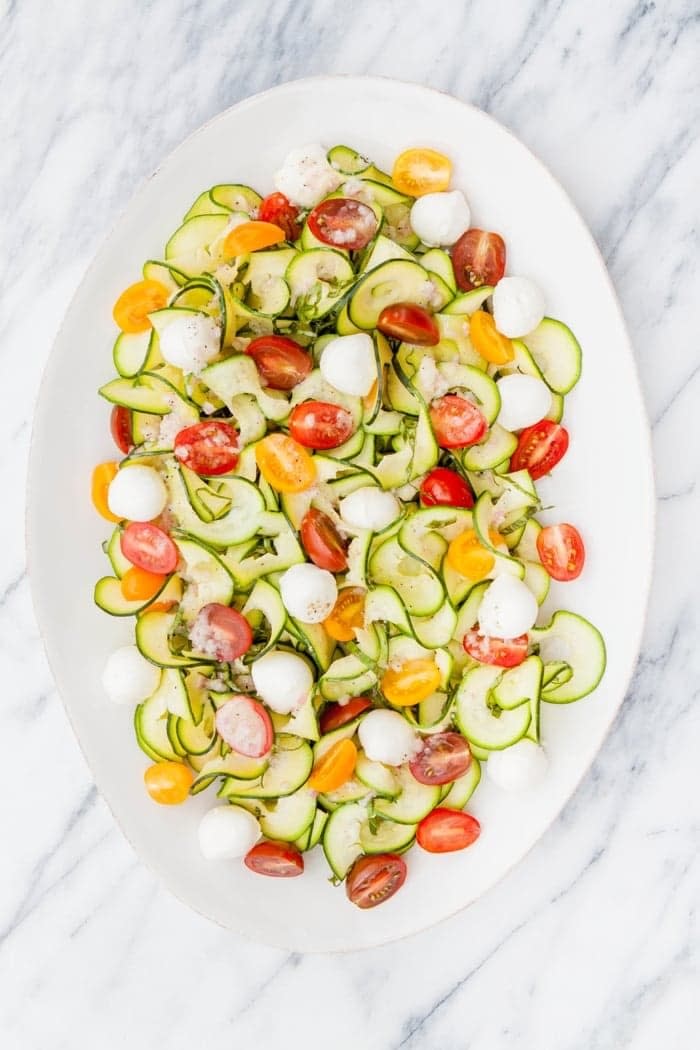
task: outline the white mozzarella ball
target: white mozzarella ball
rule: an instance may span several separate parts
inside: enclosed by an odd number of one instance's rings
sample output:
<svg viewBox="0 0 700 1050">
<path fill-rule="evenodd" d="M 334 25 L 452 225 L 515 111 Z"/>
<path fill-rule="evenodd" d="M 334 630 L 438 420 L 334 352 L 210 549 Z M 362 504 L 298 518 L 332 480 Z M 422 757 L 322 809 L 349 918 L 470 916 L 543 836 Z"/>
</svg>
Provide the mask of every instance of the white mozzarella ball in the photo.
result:
<svg viewBox="0 0 700 1050">
<path fill-rule="evenodd" d="M 144 657 L 135 645 L 128 645 L 115 650 L 107 659 L 102 675 L 102 686 L 110 700 L 118 704 L 138 704 L 152 695 L 160 683 L 161 671 Z"/>
<path fill-rule="evenodd" d="M 181 315 L 173 318 L 160 331 L 160 352 L 167 363 L 179 368 L 186 373 L 196 373 L 205 367 L 220 352 L 220 328 L 214 320 L 205 313 L 182 310 Z"/>
<path fill-rule="evenodd" d="M 542 781 L 547 771 L 548 765 L 547 757 L 543 749 L 531 740 L 523 739 L 504 750 L 492 752 L 486 765 L 489 778 L 499 787 L 506 791 L 520 791 L 533 787 Z"/>
<path fill-rule="evenodd" d="M 515 373 L 503 377 L 496 382 L 501 400 L 501 407 L 496 421 L 508 431 L 517 431 L 536 423 L 545 417 L 550 410 L 552 402 L 552 396 L 549 387 L 538 377 Z"/>
<path fill-rule="evenodd" d="M 519 338 L 527 335 L 537 327 L 545 316 L 545 300 L 543 292 L 532 280 L 523 277 L 509 276 L 501 279 L 495 287 L 492 298 L 494 322 L 498 331 L 509 338 Z"/>
<path fill-rule="evenodd" d="M 420 739 L 403 716 L 396 712 L 383 709 L 375 709 L 366 714 L 360 724 L 358 732 L 360 742 L 367 757 L 371 760 L 394 766 L 400 765 L 414 756 L 421 746 Z"/>
<path fill-rule="evenodd" d="M 108 494 L 108 507 L 112 514 L 131 521 L 143 522 L 150 521 L 161 514 L 167 502 L 167 489 L 159 473 L 150 466 L 134 464 L 120 469 L 109 485 Z"/>
<path fill-rule="evenodd" d="M 368 394 L 377 378 L 377 371 L 374 346 L 371 336 L 365 333 L 357 333 L 352 335 L 336 337 L 327 344 L 323 350 L 319 365 L 321 373 L 326 382 L 342 393 L 362 397 Z"/>
<path fill-rule="evenodd" d="M 241 807 L 226 804 L 214 807 L 206 812 L 200 822 L 198 832 L 200 849 L 206 860 L 227 860 L 243 857 L 254 846 L 261 836 L 260 826 L 254 815 Z"/>
<path fill-rule="evenodd" d="M 480 604 L 478 615 L 479 629 L 482 634 L 502 639 L 513 639 L 530 630 L 535 624 L 539 609 L 536 598 L 525 584 L 518 578 L 509 574 L 503 574 L 496 577 L 487 589 Z"/>
<path fill-rule="evenodd" d="M 275 188 L 286 196 L 292 203 L 304 208 L 311 208 L 323 198 L 336 189 L 344 181 L 344 176 L 335 170 L 327 161 L 326 151 L 322 145 L 316 143 L 294 149 L 285 157 L 282 167 L 274 174 L 273 181 Z"/>
<path fill-rule="evenodd" d="M 279 714 L 288 714 L 300 707 L 308 699 L 314 680 L 310 667 L 304 658 L 296 654 L 275 649 L 253 663 L 251 671 L 256 692 L 269 708 Z"/>
<path fill-rule="evenodd" d="M 470 226 L 470 208 L 462 192 L 458 190 L 451 191 L 428 193 L 418 198 L 412 207 L 410 215 L 410 223 L 413 230 L 423 243 L 429 246 L 452 246 Z"/>
<path fill-rule="evenodd" d="M 374 486 L 368 486 L 357 490 L 340 501 L 339 510 L 342 520 L 351 527 L 379 532 L 386 528 L 398 518 L 401 512 L 401 507 L 398 499 L 392 493 L 384 491 Z"/>
<path fill-rule="evenodd" d="M 280 590 L 283 603 L 288 612 L 295 618 L 304 623 L 319 623 L 326 619 L 332 610 L 337 598 L 337 584 L 333 574 L 310 563 L 295 564 L 287 570 L 280 579 Z"/>
</svg>

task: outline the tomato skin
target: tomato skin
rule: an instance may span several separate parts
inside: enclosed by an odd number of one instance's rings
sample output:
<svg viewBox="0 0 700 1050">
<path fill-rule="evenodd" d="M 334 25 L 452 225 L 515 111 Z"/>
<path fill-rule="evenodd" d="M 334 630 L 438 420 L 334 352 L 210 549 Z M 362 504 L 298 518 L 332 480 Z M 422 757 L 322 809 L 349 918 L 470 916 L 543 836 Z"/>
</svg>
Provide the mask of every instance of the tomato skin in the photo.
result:
<svg viewBox="0 0 700 1050">
<path fill-rule="evenodd" d="M 504 276 L 506 263 L 506 247 L 502 237 L 498 233 L 487 232 L 477 228 L 472 228 L 464 233 L 452 248 L 451 252 L 457 286 L 463 291 L 468 291 L 483 285 L 494 285 Z"/>
<path fill-rule="evenodd" d="M 518 445 L 511 459 L 510 471 L 514 472 L 523 469 L 528 470 L 533 482 L 551 472 L 564 456 L 569 446 L 569 433 L 564 427 L 547 419 L 543 420 L 523 430 L 519 436 Z"/>
<path fill-rule="evenodd" d="M 441 192 L 448 188 L 451 174 L 452 164 L 448 157 L 434 150 L 427 148 L 413 148 L 404 151 L 396 158 L 392 172 L 392 182 L 400 192 L 413 196 L 420 196 L 432 192 Z"/>
<path fill-rule="evenodd" d="M 423 506 L 447 506 L 469 508 L 474 506 L 474 496 L 467 482 L 457 472 L 444 467 L 437 467 L 427 474 L 420 486 L 420 499 Z"/>
<path fill-rule="evenodd" d="M 409 303 L 396 303 L 385 307 L 380 314 L 376 327 L 385 335 L 414 345 L 427 346 L 437 345 L 440 341 L 440 333 L 438 325 L 433 315 L 423 308 L 415 304 Z"/>
<path fill-rule="evenodd" d="M 367 593 L 364 588 L 357 586 L 347 586 L 339 590 L 337 598 L 333 608 L 323 623 L 324 628 L 329 635 L 338 641 L 346 642 L 355 640 L 355 629 L 364 626 L 364 612 Z"/>
<path fill-rule="evenodd" d="M 166 306 L 169 296 L 168 289 L 157 280 L 147 279 L 135 283 L 128 287 L 119 297 L 113 307 L 113 319 L 122 331 L 128 333 L 136 333 L 147 330 L 152 327 L 148 314 Z"/>
<path fill-rule="evenodd" d="M 317 450 L 333 449 L 344 443 L 354 433 L 354 423 L 351 413 L 340 405 L 317 401 L 307 401 L 295 406 L 291 413 L 289 421 L 289 431 L 292 438 L 305 447 Z"/>
<path fill-rule="evenodd" d="M 354 863 L 346 879 L 346 892 L 350 901 L 358 907 L 364 910 L 380 905 L 394 895 L 404 884 L 407 874 L 407 867 L 402 857 L 389 853 L 361 857 Z"/>
<path fill-rule="evenodd" d="M 125 572 L 121 580 L 121 590 L 125 600 L 141 600 L 145 601 L 154 596 L 162 589 L 166 581 L 166 576 L 149 572 L 135 566 Z"/>
<path fill-rule="evenodd" d="M 285 230 L 273 223 L 256 220 L 251 220 L 233 228 L 226 236 L 222 248 L 224 255 L 230 258 L 267 248 L 284 241 L 285 237 Z"/>
<path fill-rule="evenodd" d="M 471 845 L 478 839 L 481 829 L 479 821 L 468 813 L 443 807 L 437 807 L 418 824 L 416 838 L 419 845 L 425 850 L 432 853 L 441 853 L 459 851 Z"/>
<path fill-rule="evenodd" d="M 481 309 L 474 312 L 471 317 L 469 333 L 472 344 L 477 353 L 489 363 L 499 365 L 506 364 L 514 359 L 515 351 L 511 340 L 496 330 L 494 318 L 486 311 Z"/>
<path fill-rule="evenodd" d="M 302 546 L 312 562 L 320 568 L 336 573 L 343 572 L 347 567 L 346 545 L 332 521 L 324 512 L 312 507 L 303 518 L 300 529 L 300 535 Z"/>
<path fill-rule="evenodd" d="M 249 850 L 244 859 L 244 865 L 257 874 L 280 878 L 294 877 L 304 874 L 304 858 L 297 848 L 290 844 L 267 841 L 258 843 Z"/>
<path fill-rule="evenodd" d="M 365 711 L 373 707 L 372 699 L 366 697 L 357 697 L 349 699 L 346 704 L 332 703 L 325 708 L 320 718 L 320 734 L 325 734 L 342 726 L 353 720 Z"/>
<path fill-rule="evenodd" d="M 174 571 L 179 561 L 179 553 L 175 544 L 164 530 L 150 522 L 130 522 L 120 536 L 120 545 L 122 553 L 132 564 L 151 573 L 168 575 Z"/>
<path fill-rule="evenodd" d="M 494 555 L 481 544 L 475 530 L 467 529 L 452 540 L 448 547 L 446 558 L 448 563 L 454 571 L 474 581 L 484 579 L 493 569 L 495 562 Z M 497 543 L 502 541 L 499 535 Z"/>
<path fill-rule="evenodd" d="M 291 203 L 285 195 L 280 192 L 274 192 L 263 199 L 259 207 L 259 220 L 271 223 L 283 229 L 288 241 L 294 241 L 300 236 L 301 228 L 298 222 L 299 209 Z"/>
<path fill-rule="evenodd" d="M 230 662 L 245 654 L 253 643 L 253 634 L 247 619 L 237 610 L 219 603 L 211 603 L 204 606 L 199 610 L 195 623 L 207 633 L 211 640 L 206 649 L 206 654 L 221 662 Z"/>
<path fill-rule="evenodd" d="M 174 444 L 174 455 L 182 464 L 199 475 L 216 476 L 229 473 L 235 469 L 239 458 L 239 447 L 238 434 L 232 425 L 222 420 L 209 420 L 181 429 L 176 436 Z"/>
<path fill-rule="evenodd" d="M 443 448 L 461 448 L 477 443 L 482 440 L 488 428 L 486 419 L 477 407 L 470 400 L 455 394 L 448 394 L 433 401 L 430 406 L 430 418 L 437 443 Z"/>
<path fill-rule="evenodd" d="M 327 199 L 316 205 L 307 218 L 309 230 L 321 242 L 337 249 L 344 249 L 354 251 L 363 249 L 373 238 L 377 230 L 377 219 L 373 210 L 361 201 L 350 198 L 337 197 Z"/>
<path fill-rule="evenodd" d="M 276 491 L 293 493 L 304 491 L 312 486 L 316 478 L 316 465 L 306 449 L 291 437 L 279 432 L 275 432 L 264 437 L 256 446 L 255 452 L 257 464 L 262 474 Z"/>
<path fill-rule="evenodd" d="M 149 796 L 156 802 L 163 805 L 175 805 L 180 804 L 188 798 L 190 788 L 194 778 L 193 771 L 182 762 L 172 761 L 157 762 L 145 770 L 144 781 Z"/>
<path fill-rule="evenodd" d="M 324 753 L 315 766 L 308 780 L 308 787 L 316 791 L 324 793 L 336 790 L 341 787 L 352 777 L 355 768 L 358 752 L 353 740 L 345 739 L 336 742 Z"/>
<path fill-rule="evenodd" d="M 239 695 L 230 698 L 217 709 L 215 720 L 217 731 L 224 741 L 236 752 L 248 757 L 257 758 L 268 754 L 272 747 L 274 736 L 274 731 L 271 719 L 265 707 L 258 701 L 244 695 Z"/>
<path fill-rule="evenodd" d="M 414 778 L 421 783 L 428 785 L 440 785 L 451 782 L 466 773 L 471 764 L 472 756 L 467 742 L 459 733 L 448 731 L 429 735 L 424 739 L 422 750 L 409 761 L 409 768 Z"/>
<path fill-rule="evenodd" d="M 566 523 L 543 528 L 537 537 L 536 546 L 542 564 L 553 579 L 563 582 L 571 581 L 579 577 L 585 565 L 585 548 L 581 535 L 575 527 Z"/>
<path fill-rule="evenodd" d="M 501 639 L 482 634 L 476 627 L 464 634 L 463 645 L 465 650 L 473 659 L 485 664 L 507 668 L 518 666 L 526 659 L 528 648 L 528 635 L 524 634 L 514 639 Z"/>
<path fill-rule="evenodd" d="M 111 411 L 110 418 L 110 432 L 116 446 L 126 456 L 133 447 L 131 419 L 131 414 L 130 410 L 122 406 L 114 405 Z"/>
<path fill-rule="evenodd" d="M 392 705 L 402 707 L 411 706 L 424 700 L 439 688 L 441 676 L 433 657 L 420 657 L 405 661 L 397 668 L 389 666 L 381 678 L 380 687 L 384 696 Z"/>
<path fill-rule="evenodd" d="M 118 473 L 119 463 L 112 461 L 97 464 L 93 471 L 91 479 L 91 496 L 94 507 L 101 516 L 107 520 L 116 523 L 122 520 L 110 511 L 108 501 L 109 486 Z"/>
<path fill-rule="evenodd" d="M 245 352 L 253 358 L 264 385 L 277 390 L 291 390 L 310 374 L 312 367 L 311 356 L 291 338 L 275 335 L 264 335 L 250 341 Z"/>
</svg>

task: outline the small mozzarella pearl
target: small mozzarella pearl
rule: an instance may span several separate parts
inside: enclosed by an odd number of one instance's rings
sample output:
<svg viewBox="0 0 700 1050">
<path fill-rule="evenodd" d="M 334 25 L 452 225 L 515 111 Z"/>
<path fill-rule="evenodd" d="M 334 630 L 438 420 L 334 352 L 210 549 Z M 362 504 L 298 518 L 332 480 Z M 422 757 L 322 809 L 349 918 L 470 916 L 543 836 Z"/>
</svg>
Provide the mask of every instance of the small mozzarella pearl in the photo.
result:
<svg viewBox="0 0 700 1050">
<path fill-rule="evenodd" d="M 161 514 L 167 502 L 167 489 L 159 473 L 150 466 L 136 464 L 127 466 L 120 469 L 110 484 L 108 491 L 108 504 L 110 512 L 120 518 L 141 522 L 150 521 Z"/>
<path fill-rule="evenodd" d="M 128 645 L 115 650 L 107 659 L 102 675 L 102 686 L 109 699 L 115 703 L 136 705 L 149 697 L 157 690 L 162 672 L 144 657 L 135 645 Z"/>
<path fill-rule="evenodd" d="M 200 822 L 198 832 L 200 848 L 203 855 L 207 860 L 225 860 L 243 857 L 260 838 L 260 826 L 254 815 L 243 808 L 232 805 L 221 805 L 211 809 L 205 814 Z"/>
</svg>

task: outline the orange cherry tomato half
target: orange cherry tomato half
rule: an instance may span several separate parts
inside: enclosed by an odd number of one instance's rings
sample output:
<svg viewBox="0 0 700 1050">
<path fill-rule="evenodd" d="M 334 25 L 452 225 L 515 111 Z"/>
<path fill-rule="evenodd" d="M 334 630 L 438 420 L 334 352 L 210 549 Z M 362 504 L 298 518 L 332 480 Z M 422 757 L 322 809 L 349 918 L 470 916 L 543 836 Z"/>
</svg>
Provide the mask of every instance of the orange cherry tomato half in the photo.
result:
<svg viewBox="0 0 700 1050">
<path fill-rule="evenodd" d="M 130 410 L 122 406 L 114 405 L 111 411 L 110 418 L 110 427 L 111 435 L 118 449 L 126 456 L 133 446 L 131 422 L 131 414 Z"/>
<path fill-rule="evenodd" d="M 385 307 L 380 314 L 376 327 L 384 334 L 395 339 L 421 346 L 434 346 L 440 342 L 440 333 L 438 325 L 433 315 L 420 306 L 410 303 L 397 303 Z"/>
<path fill-rule="evenodd" d="M 336 790 L 344 784 L 352 777 L 357 759 L 357 748 L 352 740 L 346 739 L 335 743 L 323 755 L 315 766 L 308 781 L 308 785 L 311 789 L 324 793 Z"/>
<path fill-rule="evenodd" d="M 264 335 L 250 341 L 245 352 L 253 358 L 264 385 L 277 390 L 291 390 L 310 374 L 312 367 L 312 360 L 309 354 L 291 338 L 275 335 Z"/>
<path fill-rule="evenodd" d="M 145 601 L 154 596 L 161 590 L 168 576 L 150 572 L 135 566 L 125 572 L 120 582 L 122 594 L 125 599 L 131 601 Z"/>
<path fill-rule="evenodd" d="M 380 905 L 393 896 L 404 884 L 407 874 L 407 868 L 403 858 L 395 854 L 379 854 L 374 856 L 362 856 L 354 863 L 346 879 L 346 892 L 350 901 L 361 909 L 368 909 Z"/>
<path fill-rule="evenodd" d="M 507 363 L 513 360 L 515 353 L 512 341 L 497 331 L 492 315 L 483 310 L 477 310 L 470 318 L 469 336 L 474 348 L 480 356 L 490 363 L 498 365 Z"/>
<path fill-rule="evenodd" d="M 435 437 L 441 448 L 455 448 L 466 447 L 482 440 L 488 428 L 487 421 L 476 405 L 467 399 L 455 394 L 448 394 L 433 401 L 430 406 L 430 418 Z"/>
<path fill-rule="evenodd" d="M 313 563 L 320 568 L 336 573 L 345 571 L 348 565 L 346 549 L 347 545 L 329 516 L 317 508 L 311 508 L 302 519 L 300 530 L 300 539 L 305 551 Z"/>
<path fill-rule="evenodd" d="M 281 433 L 273 433 L 262 439 L 256 446 L 256 462 L 263 476 L 276 491 L 290 493 L 305 491 L 314 484 L 316 477 L 316 467 L 307 450 L 292 438 Z"/>
<path fill-rule="evenodd" d="M 176 761 L 164 761 L 155 764 L 147 768 L 144 774 L 144 780 L 147 792 L 154 801 L 163 805 L 173 805 L 180 804 L 187 799 L 194 775 L 190 767 Z"/>
<path fill-rule="evenodd" d="M 494 285 L 504 276 L 506 261 L 506 247 L 502 237 L 495 233 L 474 228 L 465 232 L 453 246 L 451 252 L 456 281 L 461 291 L 468 291 L 484 285 Z"/>
<path fill-rule="evenodd" d="M 420 498 L 422 505 L 426 507 L 438 505 L 471 508 L 474 504 L 473 494 L 467 482 L 456 472 L 444 467 L 437 467 L 425 476 L 420 487 Z"/>
<path fill-rule="evenodd" d="M 208 420 L 184 428 L 177 433 L 174 444 L 174 455 L 184 465 L 197 474 L 207 476 L 214 476 L 231 473 L 237 465 L 239 457 L 239 440 L 238 433 L 231 424 L 223 420 Z"/>
<path fill-rule="evenodd" d="M 325 734 L 343 726 L 352 721 L 362 713 L 374 706 L 369 697 L 354 697 L 343 703 L 331 703 L 325 708 L 320 718 L 319 726 L 321 734 Z"/>
<path fill-rule="evenodd" d="M 451 782 L 466 773 L 471 764 L 472 756 L 466 740 L 457 732 L 434 733 L 424 739 L 421 751 L 410 760 L 409 767 L 414 778 L 421 783 L 429 785 L 440 785 Z"/>
<path fill-rule="evenodd" d="M 440 671 L 433 659 L 426 657 L 406 661 L 398 668 L 389 667 L 381 679 L 381 690 L 387 700 L 395 706 L 411 706 L 425 699 L 438 689 L 441 679 Z"/>
<path fill-rule="evenodd" d="M 108 491 L 111 483 L 118 471 L 118 463 L 110 461 L 98 464 L 93 470 L 91 482 L 91 496 L 93 504 L 100 515 L 107 520 L 115 523 L 123 520 L 109 511 L 108 498 Z"/>
<path fill-rule="evenodd" d="M 228 700 L 217 709 L 215 718 L 216 730 L 226 744 L 239 754 L 249 757 L 261 757 L 267 754 L 271 749 L 274 737 L 274 730 L 269 713 L 261 703 L 245 695 L 237 695 Z"/>
<path fill-rule="evenodd" d="M 304 858 L 297 848 L 290 844 L 266 841 L 256 844 L 245 856 L 244 863 L 251 871 L 265 876 L 282 878 L 300 876 L 304 871 Z"/>
<path fill-rule="evenodd" d="M 261 221 L 275 225 L 284 231 L 286 240 L 293 241 L 300 237 L 301 229 L 298 219 L 300 213 L 298 208 L 292 204 L 285 195 L 280 192 L 274 192 L 262 200 L 258 210 L 258 217 Z"/>
<path fill-rule="evenodd" d="M 481 663 L 508 668 L 518 666 L 526 659 L 528 650 L 528 635 L 524 634 L 514 639 L 502 639 L 482 634 L 477 627 L 466 633 L 463 639 L 463 646 L 466 652 L 474 659 Z"/>
<path fill-rule="evenodd" d="M 295 406 L 291 413 L 288 426 L 291 437 L 305 447 L 318 450 L 324 450 L 336 448 L 345 442 L 353 433 L 355 428 L 352 414 L 345 408 L 337 404 L 318 401 L 306 401 Z"/>
<path fill-rule="evenodd" d="M 373 210 L 367 205 L 355 199 L 338 197 L 327 199 L 316 205 L 309 215 L 307 221 L 311 233 L 320 241 L 335 248 L 355 251 L 364 248 L 376 234 L 378 226 L 377 218 Z"/>
<path fill-rule="evenodd" d="M 366 597 L 366 592 L 362 587 L 352 586 L 340 590 L 335 604 L 331 612 L 323 624 L 326 631 L 335 640 L 343 642 L 355 640 L 354 628 L 364 626 L 364 609 Z"/>
<path fill-rule="evenodd" d="M 285 230 L 273 223 L 255 220 L 239 224 L 227 234 L 223 244 L 223 253 L 228 258 L 233 257 L 263 249 L 284 241 L 286 237 Z"/>
<path fill-rule="evenodd" d="M 522 431 L 519 437 L 518 445 L 511 459 L 510 470 L 514 472 L 523 469 L 527 469 L 534 482 L 550 472 L 560 461 L 566 453 L 569 443 L 568 431 L 564 427 L 549 420 L 544 419 Z"/>
<path fill-rule="evenodd" d="M 250 648 L 253 642 L 252 630 L 246 617 L 235 609 L 219 603 L 209 603 L 199 610 L 190 634 L 193 646 L 220 662 L 231 662 L 244 655 Z"/>
<path fill-rule="evenodd" d="M 177 547 L 167 533 L 158 526 L 148 522 L 130 522 L 120 536 L 120 545 L 122 553 L 133 565 L 148 572 L 167 576 L 174 571 L 179 561 L 179 553 Z"/>
<path fill-rule="evenodd" d="M 558 581 L 566 582 L 576 579 L 582 572 L 585 561 L 585 547 L 580 534 L 574 526 L 564 523 L 543 528 L 537 537 L 536 544 L 540 560 L 551 577 Z"/>
<path fill-rule="evenodd" d="M 493 568 L 495 563 L 494 555 L 480 544 L 476 531 L 469 528 L 453 539 L 449 544 L 446 557 L 450 567 L 460 574 L 472 580 L 477 581 L 486 577 Z M 495 545 L 502 542 L 501 535 L 490 536 Z"/>
<path fill-rule="evenodd" d="M 419 845 L 425 850 L 432 853 L 441 853 L 459 851 L 473 844 L 479 837 L 481 828 L 478 820 L 468 813 L 438 806 L 418 824 L 416 836 Z"/>
<path fill-rule="evenodd" d="M 416 197 L 429 193 L 444 191 L 449 187 L 452 166 L 450 159 L 437 151 L 427 148 L 414 148 L 402 152 L 395 161 L 392 174 L 392 181 L 399 192 Z"/>
<path fill-rule="evenodd" d="M 149 279 L 137 282 L 126 289 L 117 300 L 113 308 L 113 317 L 116 323 L 123 332 L 130 333 L 137 333 L 148 329 L 152 326 L 147 314 L 162 309 L 167 305 L 169 294 L 168 289 L 158 281 Z"/>
</svg>

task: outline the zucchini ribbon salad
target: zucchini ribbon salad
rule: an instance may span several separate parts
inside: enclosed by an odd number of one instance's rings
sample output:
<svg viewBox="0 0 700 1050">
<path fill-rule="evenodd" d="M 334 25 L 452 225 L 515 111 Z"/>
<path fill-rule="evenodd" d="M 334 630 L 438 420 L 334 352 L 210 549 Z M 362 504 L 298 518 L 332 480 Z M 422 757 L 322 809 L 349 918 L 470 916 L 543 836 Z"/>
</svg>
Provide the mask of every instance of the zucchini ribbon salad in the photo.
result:
<svg viewBox="0 0 700 1050">
<path fill-rule="evenodd" d="M 143 278 L 121 293 L 112 312 L 120 331 L 112 355 L 118 375 L 98 391 L 112 406 L 111 431 L 122 459 L 95 466 L 92 501 L 114 530 L 103 546 L 111 567 L 95 588 L 95 603 L 110 615 L 135 617 L 135 643 L 112 652 L 103 671 L 104 692 L 114 701 L 132 706 L 137 743 L 149 758 L 144 787 L 153 801 L 170 806 L 206 790 L 214 797 L 198 828 L 201 852 L 213 862 L 238 858 L 254 873 L 284 878 L 303 874 L 305 853 L 320 843 L 333 876 L 360 909 L 383 903 L 401 887 L 408 873 L 404 854 L 415 843 L 432 854 L 464 849 L 479 839 L 480 822 L 465 809 L 480 780 L 482 763 L 500 790 L 524 790 L 546 775 L 547 758 L 540 744 L 540 705 L 570 703 L 592 692 L 605 671 L 605 647 L 597 628 L 571 611 L 557 611 L 548 624 L 538 614 L 552 581 L 574 580 L 584 568 L 584 543 L 573 524 L 538 525 L 537 480 L 553 471 L 568 449 L 563 400 L 580 375 L 581 348 L 567 325 L 545 315 L 544 293 L 526 276 L 506 275 L 506 246 L 500 234 L 474 228 L 464 193 L 450 188 L 451 160 L 429 148 L 404 151 L 388 175 L 350 147 L 312 145 L 292 151 L 272 179 L 276 190 L 264 198 L 246 185 L 220 184 L 200 194 L 166 245 L 163 260 L 144 263 Z"/>
</svg>

